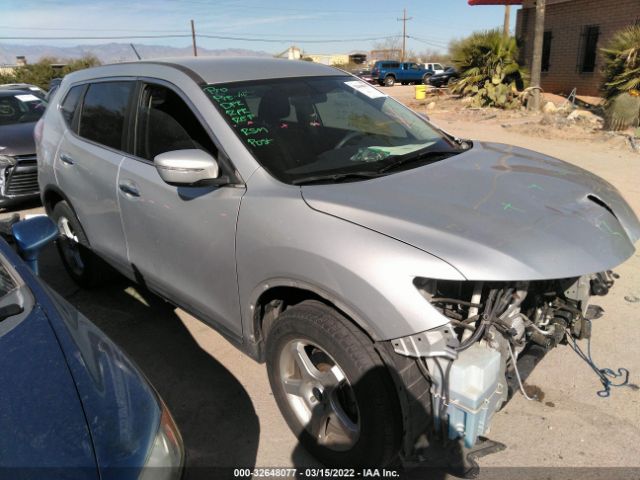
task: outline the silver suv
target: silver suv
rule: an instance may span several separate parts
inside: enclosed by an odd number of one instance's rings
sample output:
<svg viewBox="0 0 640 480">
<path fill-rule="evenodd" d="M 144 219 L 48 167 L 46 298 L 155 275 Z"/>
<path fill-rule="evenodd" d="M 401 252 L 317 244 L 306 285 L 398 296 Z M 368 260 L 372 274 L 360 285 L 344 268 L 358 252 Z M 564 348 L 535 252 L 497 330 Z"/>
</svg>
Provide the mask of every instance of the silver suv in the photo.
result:
<svg viewBox="0 0 640 480">
<path fill-rule="evenodd" d="M 470 449 L 488 430 L 492 416 L 518 388 L 520 377 L 516 361 L 561 343 L 590 337 L 590 321 L 601 313 L 589 297 L 606 294 L 614 280 L 610 270 L 631 256 L 640 234 L 638 219 L 614 187 L 588 172 L 548 156 L 511 146 L 462 140 L 449 135 L 377 89 L 342 71 L 313 63 L 268 59 L 183 59 L 172 61 L 145 61 L 94 68 L 67 75 L 45 116 L 38 144 L 38 164 L 43 203 L 60 228 L 59 250 L 69 274 L 80 284 L 90 286 L 103 280 L 106 263 L 206 322 L 255 359 L 266 363 L 273 392 L 282 414 L 302 443 L 324 463 L 334 465 L 382 465 L 411 457 L 427 438 L 454 439 Z"/>
</svg>

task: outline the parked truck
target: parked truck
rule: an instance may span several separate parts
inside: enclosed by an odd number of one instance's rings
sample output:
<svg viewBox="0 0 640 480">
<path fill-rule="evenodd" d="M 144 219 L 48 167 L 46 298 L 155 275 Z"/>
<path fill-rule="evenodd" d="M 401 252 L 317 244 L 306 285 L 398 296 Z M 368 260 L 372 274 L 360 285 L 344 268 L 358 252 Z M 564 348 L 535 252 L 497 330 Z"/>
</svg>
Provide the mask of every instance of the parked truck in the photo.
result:
<svg viewBox="0 0 640 480">
<path fill-rule="evenodd" d="M 402 62 L 386 60 L 384 61 L 377 61 L 374 65 L 371 74 L 374 80 L 381 86 L 392 86 L 399 82 L 405 85 L 410 83 L 427 84 L 429 77 L 435 72 L 431 69 L 425 69 L 422 65 L 412 62 Z"/>
</svg>

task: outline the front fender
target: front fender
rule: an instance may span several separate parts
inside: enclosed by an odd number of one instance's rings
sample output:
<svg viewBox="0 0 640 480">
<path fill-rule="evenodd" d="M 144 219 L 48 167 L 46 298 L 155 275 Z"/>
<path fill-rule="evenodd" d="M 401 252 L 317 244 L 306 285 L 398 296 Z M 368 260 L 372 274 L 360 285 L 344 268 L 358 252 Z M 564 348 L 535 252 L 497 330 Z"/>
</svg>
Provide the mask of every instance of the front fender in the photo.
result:
<svg viewBox="0 0 640 480">
<path fill-rule="evenodd" d="M 270 178 L 263 170 L 254 175 L 242 202 L 238 222 L 236 248 L 239 290 L 244 331 L 250 339 L 254 335 L 253 316 L 255 304 L 262 292 L 275 286 L 295 286 L 306 288 L 333 303 L 347 314 L 376 340 L 386 340 L 427 330 L 448 323 L 446 319 L 427 302 L 413 285 L 414 278 L 419 276 L 455 280 L 465 280 L 455 268 L 438 258 L 397 240 L 341 219 L 311 209 L 302 199 L 299 188 L 286 186 Z"/>
</svg>

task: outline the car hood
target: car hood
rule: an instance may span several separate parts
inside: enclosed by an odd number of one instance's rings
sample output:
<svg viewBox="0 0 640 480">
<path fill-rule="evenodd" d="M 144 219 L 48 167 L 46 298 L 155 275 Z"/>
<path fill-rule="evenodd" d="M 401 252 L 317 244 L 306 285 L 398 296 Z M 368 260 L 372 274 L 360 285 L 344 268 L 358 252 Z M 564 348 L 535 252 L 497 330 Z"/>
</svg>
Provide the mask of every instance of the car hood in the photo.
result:
<svg viewBox="0 0 640 480">
<path fill-rule="evenodd" d="M 370 180 L 345 184 L 302 186 L 302 196 L 311 208 L 343 219 L 397 239 L 440 258 L 450 264 L 469 280 L 529 280 L 571 277 L 613 268 L 631 256 L 640 234 L 640 225 L 635 214 L 613 186 L 589 172 L 557 159 L 514 146 L 477 142 L 468 151 L 429 165 Z"/>
<path fill-rule="evenodd" d="M 19 479 L 34 476 L 55 477 L 63 471 L 54 470 L 63 468 L 67 478 L 88 479 L 99 477 L 90 433 L 73 379 L 55 334 L 40 307 L 36 305 L 25 318 L 14 324 L 16 316 L 0 323 L 0 433 L 0 464 L 4 470 L 12 469 L 12 473 Z"/>
<path fill-rule="evenodd" d="M 0 155 L 29 155 L 35 153 L 34 129 L 36 122 L 5 125 L 0 126 Z"/>
</svg>

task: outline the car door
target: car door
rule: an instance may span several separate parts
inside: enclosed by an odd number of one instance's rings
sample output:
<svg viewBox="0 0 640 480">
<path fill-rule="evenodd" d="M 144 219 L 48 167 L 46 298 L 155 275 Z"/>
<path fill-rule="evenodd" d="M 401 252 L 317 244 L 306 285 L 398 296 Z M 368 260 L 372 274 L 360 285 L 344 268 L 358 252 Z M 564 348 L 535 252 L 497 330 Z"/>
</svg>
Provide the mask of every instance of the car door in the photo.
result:
<svg viewBox="0 0 640 480">
<path fill-rule="evenodd" d="M 126 245 L 120 217 L 116 192 L 116 183 L 119 167 L 124 157 L 123 149 L 129 106 L 135 84 L 135 80 L 109 80 L 73 87 L 62 103 L 62 113 L 71 124 L 65 132 L 54 162 L 54 169 L 59 187 L 64 192 L 82 225 L 93 250 L 122 268 L 126 268 Z M 74 110 L 67 103 L 67 98 L 73 104 L 81 93 Z M 70 110 L 65 112 L 65 105 Z"/>
<path fill-rule="evenodd" d="M 245 190 L 234 186 L 171 186 L 162 180 L 154 165 L 154 156 L 170 151 L 188 149 L 202 149 L 218 159 L 218 150 L 190 102 L 171 85 L 152 82 L 141 82 L 136 108 L 135 139 L 131 154 L 123 160 L 118 179 L 118 191 L 122 221 L 126 235 L 129 260 L 139 280 L 193 314 L 232 335 L 238 337 L 242 335 L 235 263 L 235 231 L 240 202 Z"/>
</svg>

